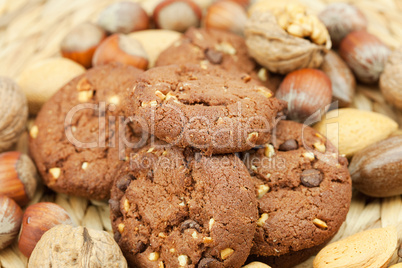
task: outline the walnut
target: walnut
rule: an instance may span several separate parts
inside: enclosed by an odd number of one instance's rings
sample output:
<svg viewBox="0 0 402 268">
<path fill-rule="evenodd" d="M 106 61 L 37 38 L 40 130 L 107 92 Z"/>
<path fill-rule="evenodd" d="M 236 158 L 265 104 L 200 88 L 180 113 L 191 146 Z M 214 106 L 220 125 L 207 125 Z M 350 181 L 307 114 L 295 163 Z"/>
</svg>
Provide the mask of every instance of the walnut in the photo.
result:
<svg viewBox="0 0 402 268">
<path fill-rule="evenodd" d="M 245 28 L 246 42 L 250 55 L 258 62 L 270 71 L 277 73 L 285 74 L 300 68 L 317 68 L 322 64 L 325 55 L 331 47 L 331 41 L 327 30 L 324 25 L 320 22 L 316 16 L 309 14 L 303 6 L 294 4 L 281 7 L 275 7 L 268 11 L 256 11 L 251 14 Z"/>
<path fill-rule="evenodd" d="M 0 152 L 6 151 L 8 149 L 15 143 L 21 134 L 24 130 L 28 115 L 28 111 L 27 100 L 23 92 L 14 81 L 8 78 L 4 77 L 0 77 L 0 146 Z"/>
<path fill-rule="evenodd" d="M 81 226 L 75 228 L 69 225 L 59 225 L 46 232 L 38 242 L 29 259 L 28 268 L 31 267 L 127 267 L 127 263 L 120 249 L 111 235 L 103 231 L 89 229 Z"/>
</svg>

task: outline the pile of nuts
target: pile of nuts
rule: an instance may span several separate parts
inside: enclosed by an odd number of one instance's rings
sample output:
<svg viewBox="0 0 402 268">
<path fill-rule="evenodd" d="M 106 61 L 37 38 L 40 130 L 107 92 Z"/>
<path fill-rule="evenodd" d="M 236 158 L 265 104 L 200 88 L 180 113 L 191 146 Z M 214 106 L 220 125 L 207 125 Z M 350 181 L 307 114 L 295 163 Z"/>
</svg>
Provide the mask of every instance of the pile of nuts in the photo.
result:
<svg viewBox="0 0 402 268">
<path fill-rule="evenodd" d="M 156 5 L 150 17 L 140 4 L 132 2 L 117 2 L 104 9 L 96 22 L 86 22 L 75 27 L 65 36 L 60 45 L 60 53 L 64 58 L 47 59 L 27 68 L 19 77 L 17 83 L 8 78 L 0 76 L 0 250 L 6 248 L 18 238 L 18 248 L 29 259 L 29 267 L 63 265 L 65 256 L 60 253 L 50 256 L 49 248 L 68 245 L 77 256 L 81 265 L 114 265 L 127 268 L 127 264 L 117 245 L 106 232 L 98 232 L 81 227 L 76 227 L 69 214 L 61 207 L 53 203 L 43 202 L 32 204 L 39 179 L 34 163 L 27 155 L 11 150 L 26 128 L 28 113 L 35 115 L 43 104 L 63 85 L 89 68 L 111 62 L 118 62 L 146 70 L 152 67 L 159 53 L 181 38 L 181 33 L 192 27 L 204 27 L 229 31 L 245 37 L 249 54 L 260 65 L 262 70 L 281 75 L 282 81 L 274 96 L 288 102 L 288 119 L 311 125 L 330 140 L 350 161 L 349 169 L 355 189 L 375 198 L 402 195 L 402 136 L 391 137 L 399 127 L 396 121 L 382 114 L 359 110 L 352 107 L 357 82 L 367 85 L 379 85 L 383 96 L 392 107 L 402 111 L 402 49 L 393 51 L 377 37 L 367 31 L 367 19 L 357 7 L 344 3 L 332 3 L 316 16 L 301 4 L 278 5 L 260 10 L 256 8 L 247 16 L 248 1 L 223 0 L 214 2 L 205 9 L 192 0 L 165 0 Z M 320 251 L 314 261 L 314 267 L 386 267 L 397 246 L 397 231 L 392 228 L 381 228 L 360 233 L 329 245 Z M 108 260 L 98 252 L 105 252 L 105 245 L 116 258 Z M 270 267 L 262 263 L 254 262 L 243 267 L 252 268 Z M 350 14 L 348 20 L 343 20 L 345 13 Z M 340 50 L 331 50 L 332 45 Z M 373 246 L 365 247 L 364 242 Z"/>
</svg>

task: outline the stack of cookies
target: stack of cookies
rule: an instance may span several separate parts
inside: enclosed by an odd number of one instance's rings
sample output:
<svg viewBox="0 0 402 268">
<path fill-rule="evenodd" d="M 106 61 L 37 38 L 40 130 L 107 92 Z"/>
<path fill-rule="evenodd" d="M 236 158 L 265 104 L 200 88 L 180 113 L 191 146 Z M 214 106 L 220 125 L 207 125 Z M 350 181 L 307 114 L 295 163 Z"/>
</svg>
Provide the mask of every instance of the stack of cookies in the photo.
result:
<svg viewBox="0 0 402 268">
<path fill-rule="evenodd" d="M 109 64 L 93 68 L 64 86 L 42 108 L 31 131 L 30 150 L 47 187 L 59 192 L 98 200 L 109 199 L 114 236 L 131 267 L 240 267 L 245 263 L 257 259 L 275 267 L 289 267 L 300 262 L 316 252 L 334 236 L 345 219 L 351 199 L 351 183 L 346 159 L 338 155 L 336 148 L 312 128 L 299 123 L 284 120 L 286 103 L 275 98 L 266 86 L 275 87 L 275 80 L 265 74 L 265 79 L 258 79 L 261 75 L 257 65 L 248 55 L 242 37 L 216 30 L 190 29 L 181 39 L 160 55 L 156 67 L 145 72 L 128 66 Z"/>
</svg>

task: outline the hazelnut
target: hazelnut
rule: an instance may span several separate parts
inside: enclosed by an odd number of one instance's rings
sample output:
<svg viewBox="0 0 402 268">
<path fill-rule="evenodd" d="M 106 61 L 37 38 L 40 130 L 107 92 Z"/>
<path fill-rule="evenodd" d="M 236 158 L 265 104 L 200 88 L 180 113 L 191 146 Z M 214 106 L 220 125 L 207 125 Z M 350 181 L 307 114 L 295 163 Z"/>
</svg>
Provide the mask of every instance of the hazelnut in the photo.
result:
<svg viewBox="0 0 402 268">
<path fill-rule="evenodd" d="M 22 211 L 15 201 L 6 196 L 0 196 L 0 250 L 5 248 L 12 243 L 17 236 L 21 225 L 22 217 Z"/>
<path fill-rule="evenodd" d="M 110 34 L 119 33 L 127 34 L 131 32 L 145 30 L 149 28 L 149 18 L 147 14 L 143 8 L 137 3 L 133 2 L 124 1 L 120 2 L 114 3 L 108 6 L 100 13 L 97 24 Z"/>
<path fill-rule="evenodd" d="M 271 11 L 256 11 L 251 14 L 246 24 L 245 28 L 246 44 L 250 55 L 260 64 L 265 67 L 270 71 L 276 73 L 285 74 L 301 68 L 318 68 L 324 60 L 324 56 L 331 47 L 331 41 L 328 32 L 324 25 L 320 22 L 316 16 L 310 14 L 303 6 L 297 5 L 286 5 L 281 7 L 274 6 Z"/>
<path fill-rule="evenodd" d="M 103 41 L 101 45 L 96 49 L 93 59 L 93 66 L 96 66 L 112 62 L 118 62 L 136 67 L 145 70 L 148 65 L 148 57 L 142 45 L 137 40 L 129 38 L 125 35 L 121 34 L 114 34 Z"/>
<path fill-rule="evenodd" d="M 206 28 L 210 28 L 222 30 L 231 32 L 240 35 L 244 35 L 244 27 L 247 20 L 247 16 L 246 12 L 243 7 L 239 4 L 233 1 L 227 0 L 223 0 L 214 3 L 209 7 L 203 21 Z"/>
<path fill-rule="evenodd" d="M 195 27 L 199 26 L 202 15 L 202 11 L 200 7 L 194 2 L 190 0 L 164 0 L 155 7 L 153 14 L 153 18 L 157 28 L 177 31 L 182 32 L 186 31 L 189 27 Z"/>
<path fill-rule="evenodd" d="M 360 30 L 365 30 L 367 26 L 367 20 L 363 13 L 359 9 L 353 5 L 346 3 L 337 2 L 339 3 L 332 3 L 328 5 L 318 14 L 318 18 L 323 22 L 327 29 L 331 38 L 333 46 L 337 47 L 340 43 L 350 32 Z"/>
<path fill-rule="evenodd" d="M 24 206 L 33 198 L 37 185 L 37 173 L 36 168 L 32 161 L 28 156 L 23 154 L 19 152 L 8 152 L 0 154 L 0 195 L 4 195 L 9 197 L 16 201 L 20 206 Z"/>
<path fill-rule="evenodd" d="M 24 131 L 28 116 L 28 111 L 27 100 L 24 94 L 18 86 L 14 81 L 8 78 L 0 76 L 0 145 L 0 152 L 8 150 L 12 145 L 16 143 L 23 131 Z"/>
<path fill-rule="evenodd" d="M 18 79 L 17 82 L 25 94 L 28 100 L 29 112 L 34 115 L 38 113 L 42 105 L 58 90 L 73 78 L 85 72 L 85 68 L 81 65 L 69 59 L 61 57 L 39 61 L 23 70 Z"/>
<path fill-rule="evenodd" d="M 398 109 L 402 110 L 402 75 L 401 77 L 402 69 L 402 47 L 393 52 L 388 59 L 388 61 L 385 66 L 384 72 L 380 75 L 380 88 L 382 93 L 384 97 L 387 101 Z"/>
<path fill-rule="evenodd" d="M 354 76 L 352 72 L 345 62 L 332 50 L 327 53 L 321 66 L 321 70 L 325 72 L 331 81 L 332 87 L 332 97 L 334 101 L 338 101 L 340 107 L 345 107 L 349 106 L 352 102 L 354 95 L 356 86 L 356 82 Z"/>
<path fill-rule="evenodd" d="M 68 224 L 72 225 L 73 223 L 70 217 L 66 211 L 60 206 L 56 204 L 48 202 L 40 202 L 42 203 L 37 203 L 28 207 L 23 215 L 22 224 L 18 245 L 19 249 L 25 256 L 29 258 L 35 246 L 45 232 L 57 225 L 64 224 Z"/>
<path fill-rule="evenodd" d="M 64 38 L 61 43 L 61 53 L 63 57 L 68 58 L 82 65 L 86 68 L 90 68 L 92 64 L 92 58 L 95 51 L 98 46 L 106 37 L 106 33 L 99 27 L 91 23 L 87 22 L 79 25 L 72 29 Z"/>
<path fill-rule="evenodd" d="M 276 93 L 276 97 L 288 102 L 288 116 L 293 120 L 303 122 L 308 118 L 313 121 L 315 121 L 319 115 L 316 111 L 326 112 L 331 102 L 332 90 L 331 81 L 325 73 L 319 70 L 306 68 L 307 69 L 302 69 L 289 73 L 284 79 Z"/>
<path fill-rule="evenodd" d="M 127 263 L 119 247 L 110 234 L 104 231 L 95 230 L 80 226 L 75 228 L 69 225 L 59 225 L 52 228 L 44 234 L 37 244 L 33 251 L 28 263 L 28 268 L 45 267 L 112 267 L 127 268 Z"/>
<path fill-rule="evenodd" d="M 339 50 L 340 55 L 352 70 L 360 81 L 366 83 L 376 83 L 384 69 L 385 64 L 390 53 L 390 49 L 379 39 L 375 36 L 363 30 L 361 31 L 357 31 L 349 33 L 342 41 Z"/>
</svg>

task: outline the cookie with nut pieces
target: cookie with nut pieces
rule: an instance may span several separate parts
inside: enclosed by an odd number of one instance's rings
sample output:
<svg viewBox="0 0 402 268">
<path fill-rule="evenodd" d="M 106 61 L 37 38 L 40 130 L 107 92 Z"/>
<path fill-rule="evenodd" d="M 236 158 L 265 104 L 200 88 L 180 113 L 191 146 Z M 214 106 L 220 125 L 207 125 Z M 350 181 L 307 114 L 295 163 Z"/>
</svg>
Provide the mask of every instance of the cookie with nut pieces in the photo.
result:
<svg viewBox="0 0 402 268">
<path fill-rule="evenodd" d="M 247 151 L 257 145 L 267 143 L 270 138 L 270 133 L 281 115 L 286 103 L 273 97 L 272 92 L 252 80 L 244 81 L 238 72 L 228 72 L 216 66 L 208 66 L 204 68 L 197 65 L 188 64 L 186 65 L 172 65 L 152 68 L 139 76 L 136 85 L 129 95 L 126 113 L 142 120 L 143 130 L 166 142 L 183 148 L 190 147 L 199 149 L 207 155 Z"/>
<path fill-rule="evenodd" d="M 321 135 L 310 127 L 299 123 L 284 120 L 279 123 L 273 132 L 271 141 L 262 148 L 256 149 L 242 155 L 243 160 L 252 176 L 259 205 L 259 217 L 253 247 L 250 254 L 267 257 L 262 259 L 273 267 L 290 267 L 306 259 L 315 253 L 336 234 L 346 217 L 351 201 L 351 179 L 347 167 L 347 159 L 339 155 L 335 147 Z"/>
<path fill-rule="evenodd" d="M 262 68 L 249 56 L 244 38 L 238 35 L 225 31 L 215 29 L 197 28 L 189 28 L 182 38 L 174 43 L 160 54 L 156 62 L 156 66 L 163 66 L 175 64 L 185 64 L 187 63 L 198 64 L 203 67 L 211 65 L 218 66 L 228 71 L 242 72 L 244 79 L 254 79 L 262 84 L 272 90 L 276 90 L 281 81 L 281 77 L 270 73 L 264 68 Z"/>
<path fill-rule="evenodd" d="M 135 137 L 131 127 L 121 124 L 124 119 L 120 117 L 122 113 L 121 108 L 127 92 L 135 83 L 135 79 L 142 71 L 133 67 L 116 64 L 109 64 L 94 68 L 75 78 L 59 90 L 42 108 L 33 126 L 30 130 L 30 138 L 29 142 L 30 152 L 44 181 L 47 186 L 57 192 L 85 197 L 91 199 L 107 199 L 110 195 L 110 191 L 115 174 L 126 156 L 139 145 L 139 138 Z"/>
<path fill-rule="evenodd" d="M 156 143 L 146 146 L 131 158 L 120 171 L 114 183 L 110 201 L 111 218 L 115 237 L 123 252 L 130 266 L 139 268 L 180 267 L 198 268 L 203 267 L 241 267 L 249 255 L 256 226 L 257 214 L 257 203 L 252 182 L 246 167 L 234 154 L 208 157 L 189 149 L 183 149 L 158 141 Z"/>
</svg>

